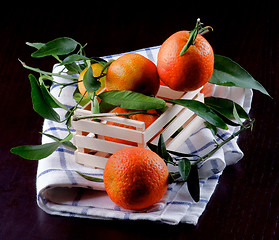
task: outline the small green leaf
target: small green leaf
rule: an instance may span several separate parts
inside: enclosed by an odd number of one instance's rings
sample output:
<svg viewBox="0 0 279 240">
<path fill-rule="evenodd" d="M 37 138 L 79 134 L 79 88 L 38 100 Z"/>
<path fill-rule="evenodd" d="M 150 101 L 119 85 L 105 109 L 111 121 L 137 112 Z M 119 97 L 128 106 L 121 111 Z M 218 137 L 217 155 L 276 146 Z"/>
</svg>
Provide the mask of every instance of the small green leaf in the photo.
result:
<svg viewBox="0 0 279 240">
<path fill-rule="evenodd" d="M 239 104 L 235 103 L 231 100 L 223 98 L 211 97 L 206 97 L 204 100 L 206 105 L 215 110 L 221 114 L 229 119 L 234 119 L 233 110 L 234 106 L 235 104 L 235 106 L 240 117 L 240 118 L 249 119 L 249 117 L 248 115 L 245 111 Z"/>
<path fill-rule="evenodd" d="M 83 60 L 91 60 L 87 57 L 83 56 L 79 54 L 72 54 L 68 56 L 59 64 L 61 65 L 65 65 L 75 63 L 76 61 Z"/>
<path fill-rule="evenodd" d="M 188 108 L 196 114 L 202 118 L 206 121 L 207 121 L 211 124 L 222 129 L 228 130 L 228 127 L 222 118 L 221 118 L 211 109 L 203 103 L 195 100 L 178 99 L 174 99 L 172 100 L 166 100 L 169 102 L 177 104 L 184 106 Z"/>
<path fill-rule="evenodd" d="M 200 193 L 199 178 L 197 165 L 195 164 L 196 165 L 192 165 L 191 168 L 189 175 L 188 174 L 187 184 L 189 192 L 194 201 L 197 202 L 200 200 Z"/>
<path fill-rule="evenodd" d="M 73 143 L 69 141 L 64 141 L 66 142 L 62 142 L 62 145 L 75 151 L 77 148 Z"/>
<path fill-rule="evenodd" d="M 199 32 L 199 31 L 202 27 L 202 22 L 201 24 L 199 17 L 196 22 L 195 28 L 189 32 L 189 36 L 187 41 L 183 48 L 182 49 L 180 53 L 180 57 L 181 56 L 187 51 L 190 46 L 195 44 L 195 41 L 196 37 Z"/>
<path fill-rule="evenodd" d="M 158 142 L 158 155 L 165 160 L 166 164 L 169 163 L 173 162 L 173 160 L 169 153 L 167 152 L 163 137 L 162 133 L 161 132 Z"/>
<path fill-rule="evenodd" d="M 46 43 L 43 45 L 36 51 L 31 54 L 31 56 L 35 58 L 39 58 L 52 55 L 65 55 L 70 53 L 75 50 L 76 47 L 78 43 L 74 40 L 70 38 L 66 37 L 62 37 L 55 39 Z M 38 47 L 38 45 L 34 45 L 37 47 Z"/>
<path fill-rule="evenodd" d="M 40 85 L 41 91 L 45 100 L 46 101 L 47 101 L 49 105 L 53 108 L 61 108 L 67 111 L 70 110 L 66 107 L 53 96 L 48 90 L 43 82 Z"/>
<path fill-rule="evenodd" d="M 198 155 L 194 154 L 190 154 L 178 152 L 170 150 L 167 149 L 167 152 L 176 156 L 181 157 L 186 157 L 184 158 L 191 157 L 199 157 Z M 158 146 L 155 145 L 149 142 L 147 144 L 150 149 L 154 152 L 158 154 Z"/>
<path fill-rule="evenodd" d="M 166 107 L 166 103 L 163 99 L 147 96 L 143 94 L 131 91 L 124 91 L 114 90 L 112 91 L 107 91 L 102 93 L 98 95 L 104 102 L 123 108 L 135 110 L 141 110 L 160 109 Z"/>
<path fill-rule="evenodd" d="M 242 126 L 243 126 L 243 124 L 241 120 L 238 112 L 236 106 L 235 102 L 233 105 L 233 115 L 237 122 Z"/>
<path fill-rule="evenodd" d="M 213 135 L 216 135 L 217 134 L 217 130 L 216 126 L 213 125 L 208 122 L 204 122 L 205 126 L 211 131 Z"/>
<path fill-rule="evenodd" d="M 91 97 L 91 112 L 92 114 L 96 114 L 100 113 L 100 109 L 98 100 L 96 96 L 93 96 L 93 100 Z"/>
<path fill-rule="evenodd" d="M 249 88 L 257 90 L 269 96 L 270 96 L 264 87 L 257 81 L 243 68 L 238 64 L 232 60 L 224 56 L 219 55 L 215 54 L 214 57 L 214 70 L 210 80 L 209 81 L 210 83 L 219 85 L 228 86 L 235 86 L 245 88 Z"/>
<path fill-rule="evenodd" d="M 53 143 L 48 143 L 40 145 L 26 145 L 15 147 L 11 149 L 11 152 L 20 156 L 26 159 L 33 160 L 40 160 L 50 155 L 58 148 L 61 143 L 59 142 L 51 142 Z"/>
<path fill-rule="evenodd" d="M 101 82 L 96 79 L 93 75 L 93 71 L 89 60 L 89 66 L 87 70 L 84 75 L 83 80 L 84 85 L 85 87 L 88 92 L 95 92 L 100 88 L 101 84 Z"/>
<path fill-rule="evenodd" d="M 189 175 L 191 169 L 191 165 L 190 160 L 186 158 L 182 158 L 178 163 L 178 166 L 179 172 L 184 182 L 185 181 L 186 181 Z"/>
<path fill-rule="evenodd" d="M 155 145 L 149 142 L 148 141 L 147 145 L 149 148 L 149 149 L 158 154 L 158 147 Z"/>
<path fill-rule="evenodd" d="M 58 122 L 60 121 L 60 117 L 59 116 L 53 109 L 47 100 L 45 99 L 41 89 L 35 77 L 31 74 L 30 73 L 29 78 L 31 85 L 31 94 L 33 106 L 33 109 L 40 115 L 45 118 Z"/>
<path fill-rule="evenodd" d="M 69 132 L 69 134 L 63 139 L 57 138 L 56 136 L 44 133 L 40 133 L 56 141 L 57 142 L 59 142 L 66 147 L 70 148 L 71 149 L 75 150 L 77 149 L 75 145 L 71 142 L 70 143 L 71 138 L 72 140 L 73 134 Z"/>
<path fill-rule="evenodd" d="M 90 176 L 83 174 L 77 171 L 76 171 L 79 175 L 86 179 L 90 181 L 97 182 L 103 182 L 103 179 Z"/>
<path fill-rule="evenodd" d="M 34 43 L 26 42 L 26 45 L 33 47 L 37 49 L 38 49 L 45 45 L 44 43 Z"/>
<path fill-rule="evenodd" d="M 76 102 L 80 104 L 78 105 L 84 106 L 89 102 L 92 96 L 92 94 L 88 94 L 88 95 L 83 97 L 83 95 L 79 92 L 78 88 L 78 86 L 74 92 L 73 97 Z"/>
</svg>

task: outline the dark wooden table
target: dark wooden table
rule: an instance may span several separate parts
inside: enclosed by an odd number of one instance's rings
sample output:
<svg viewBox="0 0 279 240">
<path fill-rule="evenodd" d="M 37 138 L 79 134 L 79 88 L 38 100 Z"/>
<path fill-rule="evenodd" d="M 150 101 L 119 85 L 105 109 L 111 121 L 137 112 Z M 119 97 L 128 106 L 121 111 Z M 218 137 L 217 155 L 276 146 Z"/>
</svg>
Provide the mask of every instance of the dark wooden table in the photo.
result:
<svg viewBox="0 0 279 240">
<path fill-rule="evenodd" d="M 231 1 L 215 5 L 204 5 L 187 1 L 187 4 L 169 2 L 155 7 L 145 6 L 139 2 L 129 8 L 116 4 L 74 5 L 69 10 L 59 7 L 46 10 L 43 5 L 36 9 L 24 7 L 15 9 L 13 6 L 1 9 L 0 22 L 0 86 L 1 108 L 0 167 L 0 239 L 189 239 L 279 239 L 279 127 L 278 102 L 279 80 L 279 64 L 278 5 L 271 1 L 253 1 L 253 5 L 244 5 L 240 2 Z M 86 50 L 89 56 L 99 56 L 128 51 L 161 44 L 168 36 L 179 30 L 192 28 L 198 16 L 203 22 L 214 27 L 214 32 L 206 36 L 216 53 L 232 58 L 250 72 L 252 76 L 263 84 L 274 99 L 272 99 L 255 91 L 254 95 L 251 116 L 257 120 L 252 133 L 247 131 L 240 136 L 239 144 L 246 156 L 237 164 L 226 168 L 212 197 L 199 221 L 197 226 L 182 224 L 175 226 L 143 221 L 136 222 L 120 221 L 104 221 L 50 216 L 36 206 L 36 174 L 37 162 L 25 160 L 9 153 L 11 147 L 24 144 L 39 144 L 43 119 L 32 110 L 29 82 L 27 76 L 29 71 L 23 69 L 17 59 L 25 60 L 30 65 L 50 70 L 55 62 L 51 59 L 30 59 L 32 49 L 26 46 L 24 42 L 45 42 L 61 36 L 69 36 L 83 43 L 88 43 Z"/>
</svg>

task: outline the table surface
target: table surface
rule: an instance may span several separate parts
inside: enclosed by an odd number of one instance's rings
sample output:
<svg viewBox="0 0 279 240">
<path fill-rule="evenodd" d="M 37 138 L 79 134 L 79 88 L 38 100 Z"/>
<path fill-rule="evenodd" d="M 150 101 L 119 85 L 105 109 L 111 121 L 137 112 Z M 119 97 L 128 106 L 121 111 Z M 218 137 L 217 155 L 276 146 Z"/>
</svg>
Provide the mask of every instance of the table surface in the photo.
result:
<svg viewBox="0 0 279 240">
<path fill-rule="evenodd" d="M 279 63 L 278 7 L 275 7 L 275 1 L 253 1 L 253 5 L 243 6 L 235 1 L 222 6 L 206 5 L 192 3 L 151 7 L 139 4 L 127 10 L 128 6 L 99 4 L 91 7 L 83 6 L 79 12 L 78 6 L 62 11 L 59 7 L 46 10 L 42 8 L 12 8 L 2 9 L 0 19 L 0 74 L 1 78 L 0 85 L 1 106 L 2 110 L 0 148 L 1 157 L 0 172 L 0 239 L 111 239 L 195 239 L 279 239 L 279 163 L 278 159 L 279 131 L 278 101 L 279 79 L 278 73 Z M 25 160 L 10 153 L 10 147 L 26 144 L 40 144 L 40 135 L 43 119 L 33 111 L 30 96 L 30 85 L 27 77 L 29 72 L 20 65 L 18 58 L 30 65 L 50 70 L 55 61 L 51 59 L 32 59 L 30 55 L 32 51 L 24 42 L 46 42 L 60 36 L 69 36 L 83 43 L 88 43 L 86 49 L 88 56 L 101 56 L 128 51 L 151 46 L 159 45 L 174 32 L 185 29 L 192 29 L 198 16 L 207 25 L 213 26 L 214 32 L 205 35 L 216 53 L 230 57 L 246 69 L 252 76 L 263 84 L 273 99 L 255 91 L 250 116 L 256 119 L 253 132 L 247 131 L 240 136 L 239 144 L 245 155 L 239 163 L 226 168 L 212 197 L 199 221 L 197 226 L 182 224 L 174 226 L 144 221 L 135 222 L 125 221 L 104 221 L 62 217 L 49 215 L 39 209 L 36 203 L 36 176 L 37 162 Z"/>
</svg>

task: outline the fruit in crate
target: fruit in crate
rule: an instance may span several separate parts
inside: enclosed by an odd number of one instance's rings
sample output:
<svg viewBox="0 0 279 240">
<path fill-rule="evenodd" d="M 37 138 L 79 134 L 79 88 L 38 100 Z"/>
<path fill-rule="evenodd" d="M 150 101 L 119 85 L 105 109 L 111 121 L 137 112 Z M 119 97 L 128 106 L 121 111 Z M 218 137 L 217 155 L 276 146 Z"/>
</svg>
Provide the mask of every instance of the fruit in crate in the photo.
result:
<svg viewBox="0 0 279 240">
<path fill-rule="evenodd" d="M 107 71 L 106 77 L 105 84 L 107 90 L 129 90 L 141 93 L 148 95 L 156 95 L 159 89 L 160 82 L 159 79 L 156 66 L 153 62 L 141 55 L 136 53 L 129 53 L 122 56 L 113 62 L 112 62 Z"/>
<path fill-rule="evenodd" d="M 85 93 L 86 89 L 84 85 L 83 80 L 84 75 L 86 72 L 88 68 L 87 66 L 80 74 L 78 80 L 78 89 L 82 96 Z M 103 66 L 99 63 L 93 63 L 91 66 L 91 67 L 93 71 L 93 76 L 97 78 L 98 77 L 101 75 L 103 68 Z M 99 80 L 101 83 L 100 89 L 97 92 L 96 90 L 96 94 L 97 94 L 104 89 L 105 85 L 105 75 L 103 78 L 102 76 Z M 89 94 L 87 93 L 84 95 L 86 96 Z"/>
<path fill-rule="evenodd" d="M 135 210 L 143 209 L 149 207 L 160 200 L 163 196 L 167 189 L 168 183 L 168 170 L 164 160 L 155 153 L 150 150 L 136 147 L 128 147 L 130 148 L 125 148 L 118 151 L 111 156 L 108 161 L 105 168 L 103 177 L 106 190 L 111 200 L 121 207 L 126 209 Z"/>
<path fill-rule="evenodd" d="M 158 119 L 158 115 L 156 110 L 148 110 L 147 112 L 151 114 L 155 114 L 156 115 L 142 114 L 138 114 L 130 115 L 129 118 L 133 120 L 141 121 L 145 123 L 145 129 L 147 129 L 152 123 Z M 105 140 L 120 143 L 135 146 L 137 146 L 138 145 L 134 142 L 129 141 L 117 138 L 116 138 L 105 136 Z M 112 112 L 121 113 L 128 113 L 135 112 L 135 110 L 126 109 L 118 107 L 117 108 L 112 111 Z M 112 122 L 108 121 L 107 124 L 126 128 L 135 129 L 137 128 L 135 127 L 123 124 Z"/>
<path fill-rule="evenodd" d="M 158 73 L 162 82 L 173 90 L 182 91 L 192 91 L 201 87 L 209 81 L 213 72 L 214 66 L 214 54 L 211 46 L 205 38 L 199 34 L 197 34 L 194 40 L 190 39 L 191 32 L 187 31 L 179 31 L 170 36 L 162 45 L 159 51 L 157 65 Z M 192 40 L 192 42 L 188 48 L 184 53 L 183 49 L 187 42 Z"/>
</svg>

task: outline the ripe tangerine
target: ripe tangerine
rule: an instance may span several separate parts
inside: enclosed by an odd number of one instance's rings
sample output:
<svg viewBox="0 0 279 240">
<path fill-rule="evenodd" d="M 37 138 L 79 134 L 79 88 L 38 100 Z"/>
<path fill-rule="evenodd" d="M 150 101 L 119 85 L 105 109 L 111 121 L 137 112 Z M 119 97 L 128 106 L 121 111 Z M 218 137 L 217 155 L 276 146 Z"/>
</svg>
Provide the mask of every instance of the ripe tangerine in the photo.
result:
<svg viewBox="0 0 279 240">
<path fill-rule="evenodd" d="M 197 35 L 195 40 L 195 44 L 190 46 L 188 50 L 182 55 L 180 56 L 181 51 L 187 42 L 189 37 L 189 31 L 179 31 L 170 36 L 162 45 L 159 51 L 158 56 L 157 67 L 160 78 L 163 82 L 173 90 L 182 91 L 191 91 L 195 90 L 199 88 L 209 81 L 213 72 L 214 66 L 214 55 L 213 50 L 211 46 L 204 37 L 199 34 Z"/>
<path fill-rule="evenodd" d="M 164 160 L 155 153 L 147 149 L 136 147 L 127 147 L 116 152 L 109 158 L 104 171 L 103 177 L 106 191 L 113 202 L 119 206 L 126 209 L 135 210 L 143 209 L 151 206 L 162 198 L 167 189 L 168 183 L 168 170 Z"/>
<path fill-rule="evenodd" d="M 106 77 L 105 84 L 107 90 L 129 90 L 141 93 L 148 95 L 156 95 L 159 89 L 160 81 L 158 75 L 156 66 L 153 62 L 141 55 L 136 53 L 129 53 L 122 56 L 113 62 L 109 67 L 107 71 Z"/>
</svg>

